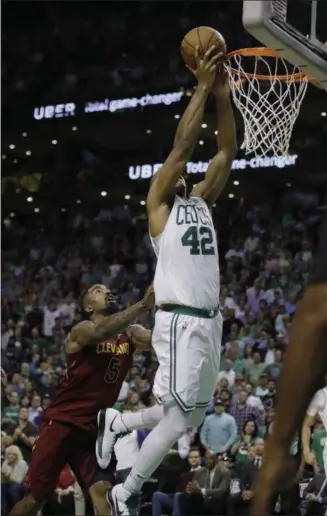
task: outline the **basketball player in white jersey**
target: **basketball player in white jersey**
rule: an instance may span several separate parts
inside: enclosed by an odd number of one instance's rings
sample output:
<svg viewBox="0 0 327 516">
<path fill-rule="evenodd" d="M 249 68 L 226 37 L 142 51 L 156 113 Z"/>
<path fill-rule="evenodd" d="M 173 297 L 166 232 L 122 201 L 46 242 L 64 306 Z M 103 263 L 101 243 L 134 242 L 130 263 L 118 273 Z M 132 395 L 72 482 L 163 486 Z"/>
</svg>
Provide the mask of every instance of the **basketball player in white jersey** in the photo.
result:
<svg viewBox="0 0 327 516">
<path fill-rule="evenodd" d="M 219 368 L 222 327 L 222 317 L 219 311 L 219 264 L 216 236 L 210 211 L 226 183 L 236 151 L 236 141 L 234 119 L 228 83 L 223 73 L 217 73 L 218 62 L 223 56 L 215 55 L 213 46 L 202 59 L 196 54 L 197 68 L 194 73 L 198 81 L 198 86 L 179 124 L 171 153 L 152 181 L 147 200 L 150 235 L 158 259 L 154 282 L 157 309 L 152 341 L 159 363 L 153 390 L 159 405 L 137 413 L 121 414 L 111 408 L 107 410 L 99 429 L 97 455 L 100 466 L 105 467 L 110 460 L 115 434 L 139 428 L 155 427 L 145 440 L 132 470 L 125 482 L 114 487 L 110 495 L 114 515 L 137 515 L 138 494 L 144 483 L 158 467 L 169 450 L 188 428 L 200 426 L 204 417 L 205 410 L 214 392 Z M 199 137 L 206 102 L 210 91 L 215 94 L 219 113 L 218 128 L 218 152 L 209 165 L 204 180 L 194 187 L 190 195 L 186 196 L 186 186 L 183 173 Z"/>
<path fill-rule="evenodd" d="M 327 387 L 319 390 L 314 396 L 308 408 L 302 429 L 302 441 L 303 453 L 306 463 L 313 465 L 315 464 L 316 460 L 314 453 L 310 451 L 311 430 L 316 421 L 316 416 L 319 415 L 326 431 L 327 431 Z M 323 456 L 325 474 L 327 474 L 327 438 L 325 441 Z"/>
</svg>

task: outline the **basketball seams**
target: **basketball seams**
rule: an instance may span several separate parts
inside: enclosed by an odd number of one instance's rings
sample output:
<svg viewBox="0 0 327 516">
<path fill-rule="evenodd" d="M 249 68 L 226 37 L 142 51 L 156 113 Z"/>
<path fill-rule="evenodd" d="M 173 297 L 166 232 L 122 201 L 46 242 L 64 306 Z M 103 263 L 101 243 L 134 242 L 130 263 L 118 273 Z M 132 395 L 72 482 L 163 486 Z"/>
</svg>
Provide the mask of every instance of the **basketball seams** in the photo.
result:
<svg viewBox="0 0 327 516">
<path fill-rule="evenodd" d="M 200 31 L 198 27 L 196 30 L 197 30 L 197 34 L 198 40 L 200 47 L 201 55 L 202 59 L 204 55 L 204 52 L 201 39 L 200 35 Z"/>
<path fill-rule="evenodd" d="M 195 48 L 193 44 L 192 46 L 191 42 L 190 44 L 188 40 L 184 38 L 183 42 L 184 40 L 184 44 L 185 43 L 189 46 L 195 51 Z"/>
<path fill-rule="evenodd" d="M 214 32 L 213 30 L 210 38 L 207 43 L 208 47 L 209 50 L 210 48 L 211 45 L 210 45 L 213 38 L 216 34 L 215 30 Z"/>
<path fill-rule="evenodd" d="M 213 45 L 217 46 L 218 51 L 222 50 L 226 52 L 226 45 L 223 36 L 222 37 L 218 31 L 211 27 L 200 26 L 202 27 L 197 27 L 189 31 L 185 36 L 182 42 L 181 47 L 181 53 L 184 60 L 186 64 L 192 68 L 196 67 L 195 66 L 195 54 L 196 48 L 198 45 L 201 58 L 202 58 L 207 50 Z"/>
</svg>

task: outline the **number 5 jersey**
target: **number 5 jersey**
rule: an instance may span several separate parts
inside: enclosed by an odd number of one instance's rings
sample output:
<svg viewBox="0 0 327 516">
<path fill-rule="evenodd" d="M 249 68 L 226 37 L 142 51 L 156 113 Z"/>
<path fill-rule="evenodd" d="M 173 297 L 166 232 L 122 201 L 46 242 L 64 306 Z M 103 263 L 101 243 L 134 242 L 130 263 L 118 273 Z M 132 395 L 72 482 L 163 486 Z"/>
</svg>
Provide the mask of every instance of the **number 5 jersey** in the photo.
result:
<svg viewBox="0 0 327 516">
<path fill-rule="evenodd" d="M 128 371 L 132 365 L 132 359 L 134 348 L 125 332 L 112 340 L 100 343 L 95 346 L 85 347 L 76 353 L 67 353 L 66 357 L 67 363 L 67 373 L 59 382 L 50 405 L 46 410 L 44 414 L 46 418 L 78 426 L 96 435 L 97 429 L 97 414 L 99 410 L 112 406 L 116 402 L 123 382 Z"/>
</svg>

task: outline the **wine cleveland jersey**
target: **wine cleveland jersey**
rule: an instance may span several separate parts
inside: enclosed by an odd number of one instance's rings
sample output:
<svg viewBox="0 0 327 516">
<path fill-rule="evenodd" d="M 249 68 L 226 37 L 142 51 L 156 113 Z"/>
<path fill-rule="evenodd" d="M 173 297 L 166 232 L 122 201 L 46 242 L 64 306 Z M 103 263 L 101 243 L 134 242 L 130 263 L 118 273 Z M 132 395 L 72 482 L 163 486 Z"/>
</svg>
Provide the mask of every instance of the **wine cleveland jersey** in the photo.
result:
<svg viewBox="0 0 327 516">
<path fill-rule="evenodd" d="M 133 346 L 126 333 L 122 333 L 118 338 L 100 343 L 95 346 L 86 347 L 75 353 L 67 353 L 67 371 L 65 377 L 60 380 L 51 402 L 43 415 L 50 420 L 55 420 L 80 427 L 90 432 L 96 432 L 97 423 L 96 418 L 99 410 L 113 405 L 117 399 L 123 382 L 128 371 L 132 365 Z"/>
</svg>

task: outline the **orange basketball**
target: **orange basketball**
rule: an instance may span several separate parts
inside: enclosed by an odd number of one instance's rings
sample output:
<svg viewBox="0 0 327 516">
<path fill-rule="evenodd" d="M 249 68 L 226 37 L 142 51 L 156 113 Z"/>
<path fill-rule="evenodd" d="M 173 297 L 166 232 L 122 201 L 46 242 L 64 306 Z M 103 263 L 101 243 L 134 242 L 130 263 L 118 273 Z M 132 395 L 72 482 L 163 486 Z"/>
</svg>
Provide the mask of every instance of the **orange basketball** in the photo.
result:
<svg viewBox="0 0 327 516">
<path fill-rule="evenodd" d="M 200 56 L 203 57 L 205 53 L 211 46 L 215 45 L 217 48 L 217 53 L 222 52 L 226 53 L 227 49 L 225 41 L 222 35 L 214 29 L 210 27 L 201 26 L 193 29 L 186 34 L 181 44 L 181 52 L 184 62 L 193 69 L 196 69 L 195 52 L 196 46 L 198 45 L 200 49 Z"/>
</svg>

